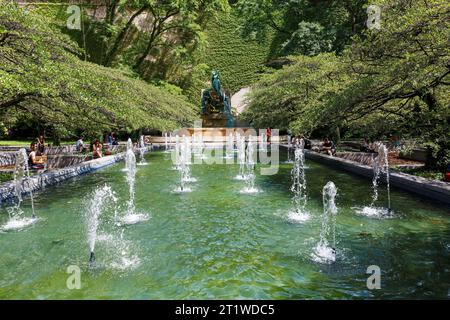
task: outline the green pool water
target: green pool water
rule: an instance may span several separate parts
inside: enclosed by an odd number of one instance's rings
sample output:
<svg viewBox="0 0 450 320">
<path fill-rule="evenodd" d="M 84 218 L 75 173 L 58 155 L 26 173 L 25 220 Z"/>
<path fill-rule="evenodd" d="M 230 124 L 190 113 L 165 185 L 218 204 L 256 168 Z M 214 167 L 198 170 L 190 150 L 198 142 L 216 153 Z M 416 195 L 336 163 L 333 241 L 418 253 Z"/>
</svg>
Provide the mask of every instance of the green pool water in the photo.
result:
<svg viewBox="0 0 450 320">
<path fill-rule="evenodd" d="M 278 174 L 273 176 L 257 176 L 256 184 L 261 193 L 249 195 L 239 193 L 245 183 L 233 179 L 238 174 L 238 165 L 192 165 L 192 173 L 199 181 L 192 184 L 193 192 L 184 194 L 172 193 L 178 184 L 179 174 L 173 170 L 169 154 L 157 152 L 146 155 L 149 166 L 139 166 L 136 178 L 136 210 L 150 215 L 150 220 L 131 226 L 119 227 L 114 224 L 114 215 L 125 210 L 128 193 L 123 162 L 48 189 L 36 195 L 35 205 L 40 221 L 22 231 L 0 232 L 0 298 L 5 299 L 361 299 L 450 298 L 450 216 L 448 208 L 396 189 L 392 190 L 392 200 L 395 216 L 390 219 L 378 219 L 357 215 L 354 208 L 370 204 L 372 192 L 371 181 L 307 161 L 308 209 L 312 217 L 309 222 L 298 224 L 288 221 L 287 215 L 291 208 L 291 164 L 282 164 Z M 314 262 L 311 255 L 319 239 L 322 204 L 322 187 L 331 180 L 338 187 L 337 248 L 337 261 L 331 265 Z M 106 184 L 111 185 L 119 201 L 107 207 L 100 220 L 96 253 L 99 269 L 90 269 L 85 215 L 88 203 L 95 189 Z M 381 268 L 381 290 L 369 290 L 366 285 L 367 278 L 366 269 L 373 264 Z M 69 290 L 66 284 L 68 277 L 67 268 L 72 265 L 80 266 L 81 274 L 81 289 Z M 8 220 L 6 208 L 0 208 L 0 226 Z M 25 200 L 23 207 L 26 215 L 30 215 L 31 203 Z M 386 192 L 381 189 L 380 204 L 386 203 Z"/>
</svg>

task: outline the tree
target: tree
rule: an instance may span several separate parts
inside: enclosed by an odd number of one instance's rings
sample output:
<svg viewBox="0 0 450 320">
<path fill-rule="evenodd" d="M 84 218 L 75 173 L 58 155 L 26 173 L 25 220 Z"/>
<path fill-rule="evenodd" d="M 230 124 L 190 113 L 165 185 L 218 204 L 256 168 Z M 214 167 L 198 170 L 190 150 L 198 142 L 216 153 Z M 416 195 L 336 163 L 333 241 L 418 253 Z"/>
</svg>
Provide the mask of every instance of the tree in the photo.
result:
<svg viewBox="0 0 450 320">
<path fill-rule="evenodd" d="M 140 28 L 138 36 L 144 38 L 145 45 L 143 45 L 137 53 L 132 64 L 134 69 L 138 71 L 140 70 L 145 60 L 151 53 L 153 49 L 171 44 L 170 39 L 174 37 L 196 39 L 201 32 L 200 27 L 207 19 L 219 12 L 228 10 L 228 2 L 225 0 L 215 0 L 211 1 L 199 0 L 185 0 L 181 1 L 175 0 L 129 0 L 116 3 L 108 7 L 109 11 L 106 22 L 116 27 L 120 25 L 120 30 L 117 34 L 112 36 L 110 45 L 104 59 L 104 66 L 111 66 L 119 53 L 124 49 L 124 43 L 131 30 L 136 27 L 136 21 L 139 17 L 147 19 L 144 27 Z M 108 18 L 110 15 L 116 17 L 120 12 L 120 18 L 114 19 Z"/>
<path fill-rule="evenodd" d="M 266 125 L 288 126 L 295 131 L 311 134 L 320 129 L 332 131 L 336 128 L 344 128 L 348 131 L 369 134 L 380 137 L 396 132 L 417 139 L 427 147 L 429 152 L 428 166 L 443 169 L 450 163 L 450 134 L 448 130 L 450 122 L 449 74 L 450 68 L 450 51 L 448 45 L 450 8 L 445 0 L 414 1 L 392 0 L 376 1 L 382 7 L 382 21 L 381 30 L 367 30 L 360 36 L 355 37 L 352 44 L 343 52 L 342 57 L 320 55 L 314 58 L 295 58 L 296 64 L 278 72 L 256 85 L 247 117 L 251 120 Z"/>
<path fill-rule="evenodd" d="M 346 55 L 348 69 L 358 79 L 348 87 L 330 108 L 339 111 L 334 121 L 353 121 L 371 114 L 378 113 L 385 116 L 389 115 L 396 120 L 397 126 L 402 129 L 406 135 L 413 134 L 429 148 L 429 166 L 444 168 L 450 161 L 450 135 L 446 128 L 450 122 L 448 86 L 450 82 L 450 51 L 448 47 L 450 8 L 445 0 L 421 1 L 414 2 L 397 0 L 386 0 L 376 2 L 382 9 L 382 21 L 381 30 L 368 30 L 361 38 L 356 40 Z"/>
<path fill-rule="evenodd" d="M 239 0 L 238 9 L 245 22 L 242 27 L 243 36 L 250 36 L 260 40 L 266 39 L 271 33 L 275 32 L 276 38 L 280 44 L 275 50 L 274 55 L 296 54 L 314 55 L 321 52 L 342 51 L 352 36 L 361 32 L 367 16 L 363 8 L 368 0 L 352 0 L 336 1 L 326 0 L 322 1 L 308 0 Z M 311 50 L 310 45 L 316 47 Z"/>
<path fill-rule="evenodd" d="M 195 107 L 186 101 L 183 97 L 174 95 L 139 80 L 128 77 L 123 72 L 82 61 L 77 56 L 79 49 L 69 38 L 52 28 L 52 21 L 30 8 L 25 10 L 14 4 L 8 3 L 0 7 L 0 118 L 6 119 L 24 115 L 35 119 L 41 123 L 56 128 L 64 128 L 66 132 L 73 132 L 78 129 L 87 130 L 94 128 L 99 131 L 114 129 L 130 131 L 145 128 L 168 130 L 192 123 L 196 116 Z"/>
<path fill-rule="evenodd" d="M 291 129 L 294 134 L 300 134 L 309 135 L 319 128 L 326 125 L 327 112 L 326 107 L 332 103 L 332 99 L 345 88 L 351 79 L 343 70 L 341 59 L 332 53 L 318 55 L 314 57 L 300 56 L 293 56 L 289 57 L 295 63 L 265 77 L 256 84 L 252 93 L 249 98 L 250 106 L 243 116 L 255 126 L 259 128 L 266 127 L 272 127 L 282 129 Z"/>
</svg>

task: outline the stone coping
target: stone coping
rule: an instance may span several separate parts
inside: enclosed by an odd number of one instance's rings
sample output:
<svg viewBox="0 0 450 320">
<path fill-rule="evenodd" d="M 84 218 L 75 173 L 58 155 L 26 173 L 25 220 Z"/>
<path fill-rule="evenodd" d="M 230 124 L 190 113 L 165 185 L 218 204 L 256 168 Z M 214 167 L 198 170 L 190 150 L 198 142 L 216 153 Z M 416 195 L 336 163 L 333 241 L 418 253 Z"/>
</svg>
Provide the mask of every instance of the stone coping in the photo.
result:
<svg viewBox="0 0 450 320">
<path fill-rule="evenodd" d="M 450 204 L 450 184 L 442 181 L 434 181 L 408 174 L 392 171 L 390 171 L 390 185 L 427 198 L 439 201 L 446 204 Z M 365 165 L 349 160 L 336 157 L 333 157 L 308 150 L 305 150 L 305 157 L 316 162 L 320 163 L 365 177 L 371 179 L 373 178 L 373 169 L 371 166 Z M 283 146 L 287 148 L 287 145 L 281 145 Z M 381 179 L 385 179 L 384 175 Z"/>
<path fill-rule="evenodd" d="M 76 165 L 60 169 L 54 170 L 44 173 L 31 176 L 30 179 L 25 179 L 23 182 L 23 196 L 27 196 L 31 191 L 36 192 L 50 186 L 55 185 L 64 181 L 111 165 L 124 159 L 126 153 L 120 153 L 118 154 L 84 162 Z M 0 185 L 0 205 L 13 201 L 16 197 L 14 189 L 14 181 L 10 181 Z M 150 150 L 150 148 L 146 146 L 146 152 Z M 139 150 L 135 150 L 136 153 Z"/>
</svg>

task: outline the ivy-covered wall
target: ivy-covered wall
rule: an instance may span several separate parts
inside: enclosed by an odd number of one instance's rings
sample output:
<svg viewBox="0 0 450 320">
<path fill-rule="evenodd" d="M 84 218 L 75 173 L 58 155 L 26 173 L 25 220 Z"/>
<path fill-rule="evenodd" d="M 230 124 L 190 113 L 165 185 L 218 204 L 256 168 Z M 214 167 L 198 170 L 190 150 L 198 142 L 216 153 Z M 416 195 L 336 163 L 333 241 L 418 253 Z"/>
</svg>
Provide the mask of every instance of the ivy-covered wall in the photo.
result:
<svg viewBox="0 0 450 320">
<path fill-rule="evenodd" d="M 228 17 L 224 15 L 216 21 L 210 23 L 207 29 L 208 48 L 206 54 L 203 58 L 205 64 L 209 67 L 210 71 L 215 70 L 219 70 L 224 88 L 232 94 L 238 91 L 242 88 L 254 84 L 266 70 L 265 64 L 269 58 L 271 47 L 270 40 L 265 43 L 261 44 L 256 41 L 242 38 L 240 34 L 240 24 L 235 14 L 231 13 Z"/>
</svg>

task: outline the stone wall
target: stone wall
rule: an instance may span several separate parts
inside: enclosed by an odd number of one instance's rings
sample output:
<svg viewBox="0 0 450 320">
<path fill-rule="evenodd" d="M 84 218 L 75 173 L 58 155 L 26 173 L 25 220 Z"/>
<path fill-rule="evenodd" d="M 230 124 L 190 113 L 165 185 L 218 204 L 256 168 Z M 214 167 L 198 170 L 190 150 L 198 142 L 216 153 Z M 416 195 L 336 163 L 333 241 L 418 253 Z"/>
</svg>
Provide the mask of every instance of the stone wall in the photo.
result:
<svg viewBox="0 0 450 320">
<path fill-rule="evenodd" d="M 405 159 L 422 162 L 426 162 L 427 160 L 427 151 L 424 149 L 414 149 L 409 153 L 405 153 L 401 152 L 400 154 L 400 158 Z"/>
<path fill-rule="evenodd" d="M 337 152 L 337 157 L 348 160 L 360 163 L 365 165 L 372 166 L 375 158 L 377 154 L 373 153 L 352 152 Z"/>
<path fill-rule="evenodd" d="M 0 167 L 7 166 L 11 166 L 15 165 L 16 152 L 3 152 L 1 153 L 0 154 Z"/>
</svg>

